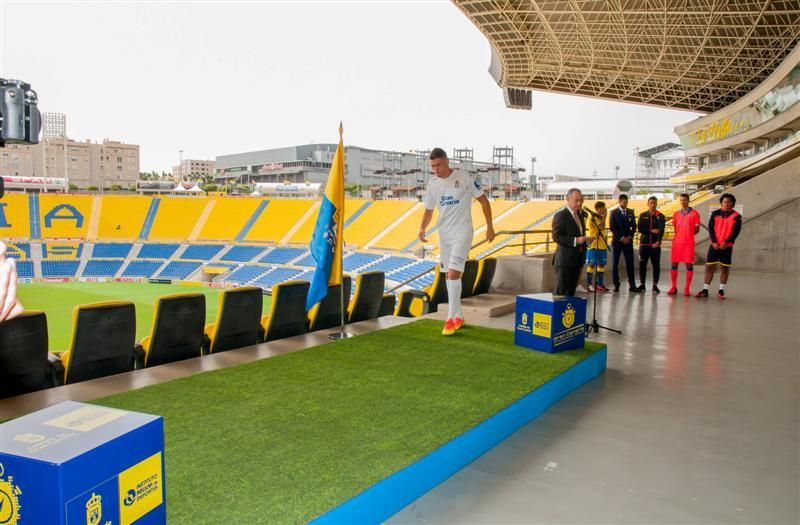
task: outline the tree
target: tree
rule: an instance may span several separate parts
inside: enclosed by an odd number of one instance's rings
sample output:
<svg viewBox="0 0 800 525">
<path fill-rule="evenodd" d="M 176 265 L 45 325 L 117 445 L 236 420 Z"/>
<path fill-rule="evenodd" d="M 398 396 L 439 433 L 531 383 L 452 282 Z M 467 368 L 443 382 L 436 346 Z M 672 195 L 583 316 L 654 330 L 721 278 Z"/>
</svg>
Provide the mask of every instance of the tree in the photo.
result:
<svg viewBox="0 0 800 525">
<path fill-rule="evenodd" d="M 217 185 L 212 183 L 207 183 L 209 184 L 204 184 L 202 187 L 203 190 L 207 192 L 213 192 L 218 191 L 218 187 Z"/>
<path fill-rule="evenodd" d="M 68 187 L 70 191 L 71 190 L 77 190 L 79 189 L 77 185 L 73 183 L 69 183 Z"/>
<path fill-rule="evenodd" d="M 113 184 L 111 187 L 111 191 L 121 191 L 122 189 L 122 187 L 118 184 Z"/>
<path fill-rule="evenodd" d="M 91 185 L 86 188 L 90 191 L 97 191 L 98 189 L 99 188 L 95 185 Z"/>
</svg>

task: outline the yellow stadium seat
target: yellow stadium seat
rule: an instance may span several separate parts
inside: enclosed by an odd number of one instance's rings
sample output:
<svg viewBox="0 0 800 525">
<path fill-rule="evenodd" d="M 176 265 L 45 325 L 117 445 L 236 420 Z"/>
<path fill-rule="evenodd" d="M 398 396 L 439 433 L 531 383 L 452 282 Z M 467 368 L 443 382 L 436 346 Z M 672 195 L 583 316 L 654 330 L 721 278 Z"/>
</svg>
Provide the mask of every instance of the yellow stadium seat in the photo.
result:
<svg viewBox="0 0 800 525">
<path fill-rule="evenodd" d="M 424 206 L 420 205 L 410 214 L 403 220 L 392 228 L 389 232 L 373 245 L 374 248 L 400 251 L 407 247 L 417 238 L 422 217 L 425 210 Z M 435 224 L 438 216 L 438 210 L 434 209 L 434 216 L 431 224 Z"/>
<path fill-rule="evenodd" d="M 186 241 L 208 202 L 208 197 L 162 197 L 149 235 L 147 240 L 172 241 Z"/>
<path fill-rule="evenodd" d="M 42 238 L 86 238 L 94 199 L 92 195 L 77 195 L 44 193 L 39 195 L 39 207 Z"/>
<path fill-rule="evenodd" d="M 250 242 L 280 242 L 315 202 L 311 200 L 272 199 L 253 225 L 243 240 Z"/>
<path fill-rule="evenodd" d="M 102 240 L 134 240 L 138 238 L 150 207 L 153 198 L 146 196 L 127 196 L 107 195 L 102 198 L 98 238 Z"/>
<path fill-rule="evenodd" d="M 259 205 L 265 199 L 257 198 L 218 197 L 214 199 L 213 208 L 198 236 L 198 240 L 234 241 Z"/>
<path fill-rule="evenodd" d="M 311 213 L 288 241 L 291 244 L 309 244 L 316 224 L 318 213 Z M 345 222 L 364 205 L 368 201 L 364 199 L 345 199 Z"/>
<path fill-rule="evenodd" d="M 495 231 L 508 230 L 525 230 L 554 212 L 564 205 L 563 201 L 538 201 L 529 201 L 517 207 L 505 217 L 495 222 L 494 227 Z M 522 243 L 522 237 L 515 237 L 511 235 L 498 235 L 493 242 L 482 244 L 470 251 L 470 258 L 476 258 L 481 254 L 490 252 L 503 243 L 510 240 L 510 244 Z M 526 236 L 525 241 L 532 244 L 526 251 L 534 250 L 534 242 L 543 242 L 546 238 L 546 234 L 534 234 Z M 522 246 L 502 248 L 492 255 L 497 256 L 522 253 Z M 479 232 L 473 239 L 473 246 L 485 238 L 484 232 Z M 533 229 L 550 229 L 550 223 L 546 221 Z"/>
<path fill-rule="evenodd" d="M 5 239 L 13 238 L 26 239 L 30 238 L 29 195 L 22 193 L 7 193 L 0 202 L 0 238 Z"/>
<path fill-rule="evenodd" d="M 384 200 L 375 201 L 345 229 L 344 238 L 345 244 L 350 247 L 359 247 L 363 246 L 388 227 L 416 204 L 416 201 L 404 200 Z"/>
</svg>

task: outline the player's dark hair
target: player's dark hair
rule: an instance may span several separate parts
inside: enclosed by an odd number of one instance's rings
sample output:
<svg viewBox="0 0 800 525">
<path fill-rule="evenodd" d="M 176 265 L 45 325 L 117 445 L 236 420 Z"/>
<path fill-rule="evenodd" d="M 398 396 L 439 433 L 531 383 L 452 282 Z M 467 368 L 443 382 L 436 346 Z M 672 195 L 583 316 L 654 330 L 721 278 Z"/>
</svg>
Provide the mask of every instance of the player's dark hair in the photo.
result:
<svg viewBox="0 0 800 525">
<path fill-rule="evenodd" d="M 679 198 L 687 197 L 685 198 L 690 199 L 690 196 L 686 193 L 681 193 L 679 196 Z"/>
<path fill-rule="evenodd" d="M 725 198 L 729 198 L 731 201 L 734 207 L 736 203 L 736 199 L 734 195 L 729 193 L 724 193 L 720 196 L 719 201 L 721 205 L 722 203 Z"/>
<path fill-rule="evenodd" d="M 446 159 L 448 158 L 446 153 L 442 148 L 436 147 L 431 150 L 429 157 L 430 160 L 438 159 L 442 159 L 442 158 Z"/>
<path fill-rule="evenodd" d="M 654 196 L 650 196 L 648 199 L 648 204 L 651 201 L 656 201 L 657 203 L 657 198 Z"/>
<path fill-rule="evenodd" d="M 595 210 L 599 210 L 606 207 L 606 206 L 605 202 L 601 201 L 597 201 L 594 205 Z"/>
<path fill-rule="evenodd" d="M 618 198 L 618 201 L 624 200 L 628 200 L 629 198 L 627 194 L 620 194 Z"/>
</svg>

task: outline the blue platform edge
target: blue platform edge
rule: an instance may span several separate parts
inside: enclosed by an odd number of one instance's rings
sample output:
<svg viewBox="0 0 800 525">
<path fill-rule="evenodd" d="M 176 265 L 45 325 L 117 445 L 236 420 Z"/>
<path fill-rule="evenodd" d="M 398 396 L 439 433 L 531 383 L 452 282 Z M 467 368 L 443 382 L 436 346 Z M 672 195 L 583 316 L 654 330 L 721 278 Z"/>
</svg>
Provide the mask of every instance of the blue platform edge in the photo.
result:
<svg viewBox="0 0 800 525">
<path fill-rule="evenodd" d="M 584 384 L 598 376 L 606 369 L 607 347 L 603 346 L 588 357 L 476 426 L 417 461 L 393 474 L 310 522 L 314 524 L 365 523 L 380 523 L 386 520 L 497 445 L 523 426 L 535 419 L 553 405 Z"/>
</svg>

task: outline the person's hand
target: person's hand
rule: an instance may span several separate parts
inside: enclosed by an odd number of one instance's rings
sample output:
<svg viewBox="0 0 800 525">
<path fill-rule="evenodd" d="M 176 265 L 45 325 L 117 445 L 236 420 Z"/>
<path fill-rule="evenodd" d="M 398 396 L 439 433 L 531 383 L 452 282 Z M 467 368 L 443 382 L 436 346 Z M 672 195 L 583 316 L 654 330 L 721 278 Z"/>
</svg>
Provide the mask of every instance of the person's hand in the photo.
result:
<svg viewBox="0 0 800 525">
<path fill-rule="evenodd" d="M 591 244 L 595 239 L 595 237 L 587 236 L 586 238 L 585 236 L 585 241 L 587 244 Z"/>
<path fill-rule="evenodd" d="M 494 230 L 492 226 L 491 225 L 487 227 L 486 234 L 486 238 L 487 242 L 491 243 L 495 238 L 496 235 Z"/>
<path fill-rule="evenodd" d="M 17 316 L 23 311 L 23 307 L 16 297 L 17 287 L 17 273 L 14 259 L 5 259 L 6 245 L 0 241 L 0 322 L 10 319 Z"/>
<path fill-rule="evenodd" d="M 658 229 L 652 229 L 650 230 L 652 234 L 656 234 L 660 233 L 660 230 Z"/>
<path fill-rule="evenodd" d="M 423 228 L 422 227 L 419 231 L 418 237 L 420 241 L 424 243 L 428 241 L 427 240 L 425 237 L 426 233 L 426 230 Z"/>
<path fill-rule="evenodd" d="M 626 236 L 622 238 L 622 243 L 625 244 L 629 244 L 630 242 L 630 237 Z"/>
<path fill-rule="evenodd" d="M 586 237 L 582 236 L 580 236 L 576 238 L 576 245 L 581 245 L 586 243 Z"/>
<path fill-rule="evenodd" d="M 719 249 L 719 245 L 716 243 L 712 242 L 711 245 L 715 250 L 718 249 Z"/>
<path fill-rule="evenodd" d="M 653 244 L 653 248 L 660 248 L 660 242 L 656 242 L 654 243 Z"/>
</svg>

